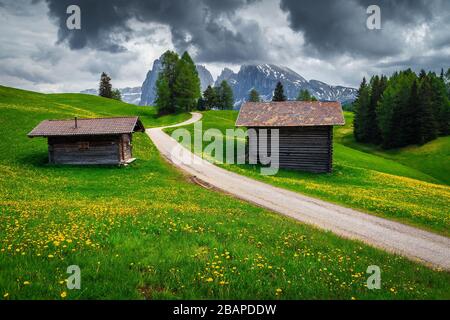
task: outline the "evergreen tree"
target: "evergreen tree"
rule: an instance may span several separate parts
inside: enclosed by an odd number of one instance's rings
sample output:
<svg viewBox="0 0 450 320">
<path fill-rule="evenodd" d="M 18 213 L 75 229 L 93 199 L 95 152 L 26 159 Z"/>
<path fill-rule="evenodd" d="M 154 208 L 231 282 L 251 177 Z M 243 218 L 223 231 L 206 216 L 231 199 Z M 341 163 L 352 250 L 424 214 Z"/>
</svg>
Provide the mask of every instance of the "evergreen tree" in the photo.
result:
<svg viewBox="0 0 450 320">
<path fill-rule="evenodd" d="M 376 76 L 371 78 L 370 85 L 370 98 L 369 103 L 367 107 L 367 111 L 365 115 L 364 124 L 364 135 L 369 143 L 379 144 L 381 141 L 380 131 L 378 125 L 376 115 L 376 109 L 379 102 L 387 85 L 387 78 L 384 76 Z"/>
<path fill-rule="evenodd" d="M 260 96 L 258 92 L 254 87 L 250 92 L 249 97 L 249 102 L 259 102 L 261 101 Z"/>
<path fill-rule="evenodd" d="M 114 89 L 113 91 L 112 89 L 112 93 L 111 98 L 119 101 L 122 101 L 121 93 L 120 93 L 119 89 Z"/>
<path fill-rule="evenodd" d="M 200 97 L 197 102 L 197 106 L 196 109 L 200 111 L 204 111 L 206 110 L 205 101 L 203 98 L 204 97 Z"/>
<path fill-rule="evenodd" d="M 317 100 L 314 96 L 310 94 L 308 90 L 304 89 L 305 90 L 300 90 L 300 91 L 298 95 L 296 100 L 299 101 L 317 101 Z"/>
<path fill-rule="evenodd" d="M 419 95 L 420 120 L 419 135 L 419 144 L 423 144 L 436 138 L 438 130 L 437 131 L 437 126 L 433 112 L 433 100 L 432 95 L 433 95 L 431 83 L 429 78 L 425 76 L 421 80 L 418 96 Z"/>
<path fill-rule="evenodd" d="M 167 114 L 176 112 L 177 110 L 175 98 L 175 92 L 174 88 L 177 75 L 177 63 L 179 59 L 178 55 L 174 52 L 168 50 L 163 54 L 162 59 L 162 69 L 158 76 L 156 83 L 156 104 L 159 114 Z"/>
<path fill-rule="evenodd" d="M 174 99 L 175 105 L 177 111 L 190 111 L 197 105 L 197 101 L 200 96 L 200 80 L 194 63 L 188 53 L 184 52 L 181 59 L 178 60 L 175 67 L 176 76 L 173 88 Z"/>
<path fill-rule="evenodd" d="M 356 141 L 361 142 L 367 142 L 367 137 L 365 123 L 366 118 L 367 120 L 367 115 L 370 102 L 370 88 L 365 78 L 364 77 L 357 94 L 357 98 L 354 103 L 354 118 L 353 122 L 354 130 L 354 136 Z"/>
<path fill-rule="evenodd" d="M 444 80 L 447 90 L 447 95 L 450 100 L 450 68 L 449 68 L 444 75 Z"/>
<path fill-rule="evenodd" d="M 234 103 L 233 91 L 226 80 L 223 80 L 220 84 L 220 86 L 216 88 L 217 102 L 217 107 L 222 110 L 229 110 L 233 109 Z"/>
<path fill-rule="evenodd" d="M 403 121 L 403 127 L 404 145 L 417 144 L 421 142 L 419 127 L 420 129 L 421 118 L 419 101 L 418 84 L 418 80 L 414 80 L 412 87 L 409 101 L 408 106 L 408 114 Z"/>
<path fill-rule="evenodd" d="M 205 110 L 209 110 L 213 109 L 216 105 L 217 103 L 217 99 L 216 90 L 214 89 L 209 85 L 205 91 L 203 93 L 203 97 Z"/>
<path fill-rule="evenodd" d="M 99 87 L 99 96 L 101 96 L 107 98 L 111 98 L 112 96 L 112 90 L 111 79 L 104 71 L 101 75 Z"/>
<path fill-rule="evenodd" d="M 281 101 L 285 101 L 287 100 L 285 94 L 284 95 L 284 90 L 283 86 L 281 82 L 278 82 L 274 91 L 274 92 L 272 100 L 273 101 L 277 102 Z"/>
<path fill-rule="evenodd" d="M 439 77 L 433 73 L 429 73 L 427 76 L 429 81 L 432 88 L 432 94 L 431 96 L 433 113 L 435 121 L 438 127 L 438 131 L 440 135 L 448 135 L 450 127 L 450 111 L 449 100 L 447 94 L 447 90 L 446 85 L 444 79 L 443 71 L 441 71 L 441 76 Z"/>
</svg>

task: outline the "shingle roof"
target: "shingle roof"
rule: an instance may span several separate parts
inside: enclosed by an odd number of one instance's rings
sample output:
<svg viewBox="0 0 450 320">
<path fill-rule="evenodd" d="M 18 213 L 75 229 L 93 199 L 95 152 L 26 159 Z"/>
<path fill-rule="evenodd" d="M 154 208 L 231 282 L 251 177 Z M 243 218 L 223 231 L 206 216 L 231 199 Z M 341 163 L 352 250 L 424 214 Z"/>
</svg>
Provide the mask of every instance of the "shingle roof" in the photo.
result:
<svg viewBox="0 0 450 320">
<path fill-rule="evenodd" d="M 27 135 L 31 137 L 68 136 L 81 135 L 111 135 L 129 133 L 137 131 L 145 131 L 144 127 L 138 117 L 117 117 L 113 118 L 99 118 L 77 119 L 77 127 L 75 127 L 75 119 L 65 120 L 44 120 Z"/>
<path fill-rule="evenodd" d="M 247 102 L 241 108 L 238 118 L 235 126 L 258 127 L 310 126 L 344 125 L 345 121 L 340 102 L 326 102 L 316 101 L 312 102 L 300 101 L 285 101 L 283 102 L 263 102 L 259 103 L 253 102 Z"/>
</svg>

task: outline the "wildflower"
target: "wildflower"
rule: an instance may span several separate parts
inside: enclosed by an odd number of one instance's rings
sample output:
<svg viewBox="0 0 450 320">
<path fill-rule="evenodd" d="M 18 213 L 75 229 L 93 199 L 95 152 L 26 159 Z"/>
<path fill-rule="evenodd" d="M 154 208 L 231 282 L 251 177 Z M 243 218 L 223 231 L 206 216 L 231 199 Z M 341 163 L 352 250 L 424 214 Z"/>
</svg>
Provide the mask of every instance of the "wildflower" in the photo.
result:
<svg viewBox="0 0 450 320">
<path fill-rule="evenodd" d="M 67 295 L 66 291 L 64 291 L 60 294 L 61 298 L 65 298 Z"/>
<path fill-rule="evenodd" d="M 55 256 L 51 254 L 50 255 L 49 253 L 48 258 L 53 258 Z"/>
<path fill-rule="evenodd" d="M 212 282 L 213 280 L 213 278 L 209 277 L 211 278 L 206 279 L 207 282 Z"/>
<path fill-rule="evenodd" d="M 24 281 L 23 283 L 24 285 L 28 285 L 31 283 L 28 281 Z"/>
<path fill-rule="evenodd" d="M 9 297 L 9 293 L 7 291 L 3 296 L 3 298 L 8 298 Z"/>
</svg>

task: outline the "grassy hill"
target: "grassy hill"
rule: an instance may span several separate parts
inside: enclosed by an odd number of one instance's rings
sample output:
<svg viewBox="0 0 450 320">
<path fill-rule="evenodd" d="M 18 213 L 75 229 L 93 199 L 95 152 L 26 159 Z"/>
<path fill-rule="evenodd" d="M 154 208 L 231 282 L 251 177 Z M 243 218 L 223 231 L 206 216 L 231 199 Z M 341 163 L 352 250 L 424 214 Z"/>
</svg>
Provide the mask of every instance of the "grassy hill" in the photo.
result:
<svg viewBox="0 0 450 320">
<path fill-rule="evenodd" d="M 441 137 L 422 146 L 411 146 L 399 149 L 391 150 L 386 151 L 377 146 L 357 143 L 354 139 L 352 126 L 353 120 L 353 113 L 345 113 L 346 122 L 345 126 L 336 130 L 336 141 L 344 145 L 354 149 L 378 156 L 384 159 L 391 160 L 422 172 L 434 178 L 435 182 L 450 185 L 450 136 L 445 137 Z"/>
<path fill-rule="evenodd" d="M 450 219 L 448 209 L 450 205 L 450 187 L 443 183 L 450 178 L 447 174 L 449 159 L 448 152 L 450 144 L 442 146 L 441 150 L 436 150 L 436 146 L 450 141 L 444 138 L 421 147 L 387 153 L 358 144 L 349 137 L 352 133 L 352 127 L 351 114 L 346 113 L 347 123 L 345 127 L 335 127 L 334 160 L 334 172 L 330 174 L 313 174 L 288 170 L 280 170 L 276 176 L 260 176 L 258 166 L 244 165 L 232 165 L 222 164 L 225 168 L 277 186 L 355 208 L 377 215 L 435 231 L 448 236 L 450 232 Z M 214 127 L 225 133 L 226 128 L 233 128 L 237 115 L 237 111 L 209 111 L 203 113 L 203 131 Z M 421 154 L 419 150 L 429 149 L 433 152 Z M 192 132 L 195 126 L 191 125 L 186 128 Z M 169 133 L 175 129 L 167 129 Z"/>
<path fill-rule="evenodd" d="M 157 118 L 151 108 L 139 107 L 88 95 L 72 94 L 45 95 L 0 86 L 0 277 L 0 299 L 176 299 L 180 298 L 293 299 L 384 299 L 450 298 L 450 273 L 431 269 L 354 241 L 345 240 L 227 196 L 197 186 L 162 159 L 148 137 L 142 133 L 135 134 L 134 151 L 138 160 L 128 167 L 72 166 L 51 166 L 46 163 L 47 148 L 45 139 L 28 139 L 25 134 L 43 119 L 91 116 L 140 115 L 147 127 L 181 121 L 189 116 L 185 115 Z M 367 266 L 375 264 L 382 269 L 382 290 L 369 290 L 365 287 Z M 81 267 L 81 290 L 68 290 L 65 284 L 69 264 Z"/>
</svg>

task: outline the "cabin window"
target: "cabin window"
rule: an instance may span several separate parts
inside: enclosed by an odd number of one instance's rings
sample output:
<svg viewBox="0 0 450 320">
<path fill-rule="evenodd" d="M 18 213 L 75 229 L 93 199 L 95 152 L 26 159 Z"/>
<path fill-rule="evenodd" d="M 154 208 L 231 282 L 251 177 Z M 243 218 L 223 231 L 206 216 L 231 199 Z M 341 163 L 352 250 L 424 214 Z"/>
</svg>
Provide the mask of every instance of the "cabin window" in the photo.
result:
<svg viewBox="0 0 450 320">
<path fill-rule="evenodd" d="M 78 142 L 78 146 L 79 150 L 88 150 L 89 148 L 89 142 Z"/>
</svg>

